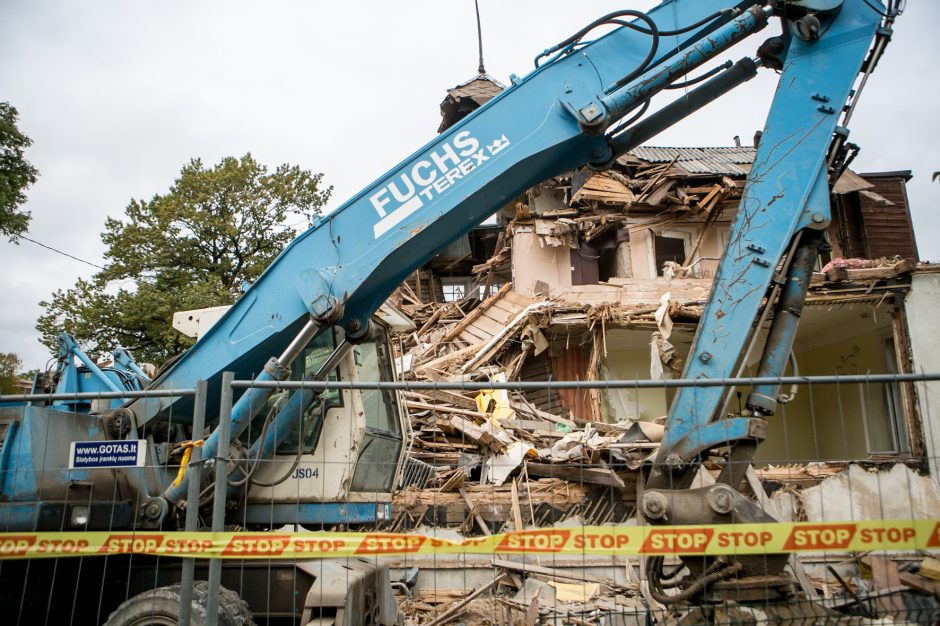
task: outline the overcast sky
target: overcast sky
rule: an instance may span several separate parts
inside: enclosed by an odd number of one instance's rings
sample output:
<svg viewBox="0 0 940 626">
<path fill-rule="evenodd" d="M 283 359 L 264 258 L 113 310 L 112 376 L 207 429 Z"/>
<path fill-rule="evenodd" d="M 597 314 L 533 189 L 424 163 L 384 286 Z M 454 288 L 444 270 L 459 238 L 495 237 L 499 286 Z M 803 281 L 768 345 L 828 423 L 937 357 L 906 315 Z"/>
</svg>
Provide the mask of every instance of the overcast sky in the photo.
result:
<svg viewBox="0 0 940 626">
<path fill-rule="evenodd" d="M 260 2 L 169 0 L 158 2 L 1 1 L 0 10 L 0 99 L 19 108 L 21 129 L 35 141 L 27 156 L 41 173 L 25 207 L 33 213 L 29 237 L 94 263 L 103 264 L 100 236 L 106 216 L 120 217 L 130 198 L 165 192 L 185 162 L 196 156 L 213 165 L 225 156 L 250 153 L 271 167 L 286 162 L 323 173 L 334 189 L 334 208 L 434 136 L 445 89 L 474 76 L 478 62 L 472 0 L 385 2 L 328 2 L 296 1 Z M 853 119 L 851 139 L 863 147 L 852 169 L 863 171 L 911 169 L 915 176 L 908 186 L 921 258 L 940 260 L 940 183 L 930 183 L 931 172 L 940 169 L 940 94 L 936 64 L 940 56 L 940 2 L 913 0 L 896 25 L 896 34 Z M 481 0 L 486 70 L 506 84 L 510 73 L 527 74 L 535 54 L 602 14 L 621 8 L 650 8 L 653 2 L 531 0 L 508 2 Z M 0 352 L 17 352 L 28 367 L 41 367 L 49 358 L 34 329 L 40 301 L 96 269 L 24 241 L 18 247 L 0 240 Z M 766 73 L 650 142 L 654 145 L 730 145 L 735 134 L 747 142 L 765 121 L 777 76 Z M 773 26 L 720 59 L 751 55 L 758 44 L 777 30 Z"/>
</svg>

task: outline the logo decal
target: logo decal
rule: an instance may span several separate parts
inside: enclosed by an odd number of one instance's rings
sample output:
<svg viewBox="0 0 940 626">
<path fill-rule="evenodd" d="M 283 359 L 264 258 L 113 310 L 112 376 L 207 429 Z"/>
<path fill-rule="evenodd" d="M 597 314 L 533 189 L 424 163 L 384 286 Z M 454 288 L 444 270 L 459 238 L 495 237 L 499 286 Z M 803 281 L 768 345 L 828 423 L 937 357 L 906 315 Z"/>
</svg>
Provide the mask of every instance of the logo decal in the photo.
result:
<svg viewBox="0 0 940 626">
<path fill-rule="evenodd" d="M 449 141 L 440 145 L 389 181 L 370 196 L 370 201 L 380 219 L 374 226 L 374 234 L 376 239 L 386 233 L 424 205 L 454 185 L 511 144 L 505 133 L 485 146 L 468 131 L 460 131 Z"/>
</svg>

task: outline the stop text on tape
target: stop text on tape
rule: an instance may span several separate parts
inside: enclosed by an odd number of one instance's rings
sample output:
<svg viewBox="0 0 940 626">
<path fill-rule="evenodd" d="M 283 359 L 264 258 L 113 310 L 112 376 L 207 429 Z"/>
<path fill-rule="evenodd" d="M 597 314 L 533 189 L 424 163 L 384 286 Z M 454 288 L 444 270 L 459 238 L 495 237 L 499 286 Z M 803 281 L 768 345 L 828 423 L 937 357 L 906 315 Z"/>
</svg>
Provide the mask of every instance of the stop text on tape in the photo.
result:
<svg viewBox="0 0 940 626">
<path fill-rule="evenodd" d="M 435 554 L 519 554 L 666 555 L 729 555 L 888 550 L 921 550 L 940 549 L 940 520 L 879 520 L 858 522 L 738 524 L 733 525 L 661 527 L 649 526 L 550 528 L 523 531 L 452 541 L 417 534 L 385 533 L 185 532 L 161 532 L 157 531 L 0 533 L 0 560 L 12 559 L 131 554 L 142 554 L 204 558 L 261 559 L 298 559 L 369 556 L 374 557 Z"/>
</svg>

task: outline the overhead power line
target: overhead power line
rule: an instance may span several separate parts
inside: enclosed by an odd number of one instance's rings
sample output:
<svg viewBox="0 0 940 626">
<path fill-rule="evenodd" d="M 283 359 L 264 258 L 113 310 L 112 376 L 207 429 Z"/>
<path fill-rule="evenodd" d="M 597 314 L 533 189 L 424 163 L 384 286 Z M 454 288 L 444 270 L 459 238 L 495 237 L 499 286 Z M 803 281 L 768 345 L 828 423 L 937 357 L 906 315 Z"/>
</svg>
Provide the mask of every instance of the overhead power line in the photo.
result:
<svg viewBox="0 0 940 626">
<path fill-rule="evenodd" d="M 104 267 L 80 258 L 73 255 L 37 241 L 23 235 L 19 235 L 18 237 L 54 252 L 72 259 L 99 269 L 105 269 Z"/>
</svg>

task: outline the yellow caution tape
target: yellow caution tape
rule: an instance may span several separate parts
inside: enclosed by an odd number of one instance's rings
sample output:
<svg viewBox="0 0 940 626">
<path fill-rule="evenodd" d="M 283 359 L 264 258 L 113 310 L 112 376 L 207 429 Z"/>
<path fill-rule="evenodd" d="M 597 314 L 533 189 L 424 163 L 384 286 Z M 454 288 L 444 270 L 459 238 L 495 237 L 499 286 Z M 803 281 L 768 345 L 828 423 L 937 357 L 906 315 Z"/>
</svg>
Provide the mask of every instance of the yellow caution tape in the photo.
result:
<svg viewBox="0 0 940 626">
<path fill-rule="evenodd" d="M 296 559 L 417 555 L 474 554 L 643 555 L 743 555 L 815 552 L 857 552 L 877 550 L 919 550 L 940 549 L 940 519 L 926 520 L 886 520 L 838 523 L 783 523 L 661 527 L 645 526 L 555 528 L 524 531 L 453 541 L 414 534 L 310 532 L 150 532 L 68 532 L 0 533 L 0 560 L 9 559 L 120 554 L 141 554 L 205 558 L 235 558 Z"/>
<path fill-rule="evenodd" d="M 203 447 L 204 443 L 204 440 L 197 440 L 183 443 L 184 449 L 177 475 L 172 483 L 172 487 L 178 487 L 184 479 L 187 468 L 191 457 L 193 447 Z"/>
</svg>

